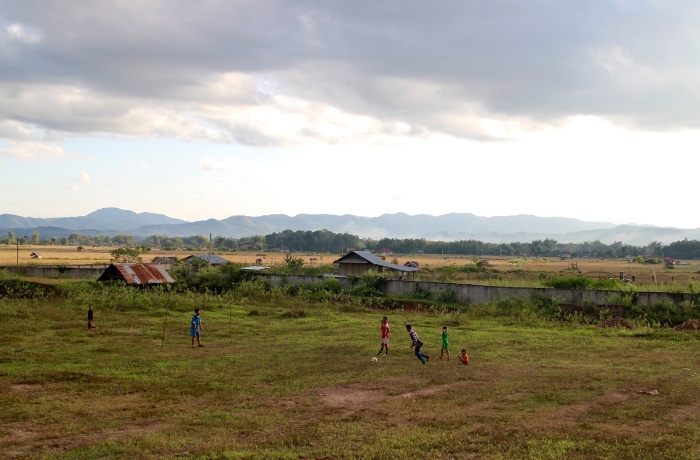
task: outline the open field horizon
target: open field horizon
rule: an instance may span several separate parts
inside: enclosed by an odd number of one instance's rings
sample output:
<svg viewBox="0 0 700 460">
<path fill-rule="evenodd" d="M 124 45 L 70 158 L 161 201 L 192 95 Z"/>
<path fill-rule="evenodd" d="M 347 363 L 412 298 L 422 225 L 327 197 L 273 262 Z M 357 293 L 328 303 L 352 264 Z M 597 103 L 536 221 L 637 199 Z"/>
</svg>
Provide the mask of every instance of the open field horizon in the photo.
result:
<svg viewBox="0 0 700 460">
<path fill-rule="evenodd" d="M 700 273 L 700 261 L 694 260 L 684 261 L 684 265 L 676 265 L 671 271 L 662 265 L 653 265 L 627 262 L 627 259 L 608 259 L 574 258 L 560 261 L 558 257 L 541 258 L 482 256 L 494 269 L 503 271 L 560 272 L 574 269 L 581 272 L 607 272 L 616 276 L 621 272 L 631 276 L 640 275 L 647 277 L 665 272 L 675 275 L 690 275 Z M 16 246 L 0 246 L 0 266 L 15 266 L 19 260 L 19 265 L 58 265 L 109 264 L 111 260 L 110 252 L 116 248 L 110 247 L 87 248 L 78 252 L 75 246 L 57 246 L 29 245 L 19 247 L 19 258 Z M 474 255 L 428 254 L 391 254 L 386 256 L 386 260 L 390 262 L 395 259 L 401 265 L 408 261 L 417 261 L 423 270 L 430 271 L 453 265 L 457 266 L 474 265 Z M 223 251 L 211 251 L 229 261 L 246 265 L 254 265 L 257 259 L 261 259 L 263 265 L 278 266 L 283 264 L 286 253 L 276 252 L 246 251 L 227 252 Z M 302 258 L 305 266 L 318 266 L 332 263 L 344 255 L 340 253 L 323 253 L 291 252 L 293 256 Z M 155 248 L 143 255 L 143 261 L 148 262 L 158 256 L 183 258 L 193 254 L 206 254 L 206 251 L 168 251 Z M 35 251 L 43 256 L 39 259 L 31 258 L 30 254 Z"/>
</svg>

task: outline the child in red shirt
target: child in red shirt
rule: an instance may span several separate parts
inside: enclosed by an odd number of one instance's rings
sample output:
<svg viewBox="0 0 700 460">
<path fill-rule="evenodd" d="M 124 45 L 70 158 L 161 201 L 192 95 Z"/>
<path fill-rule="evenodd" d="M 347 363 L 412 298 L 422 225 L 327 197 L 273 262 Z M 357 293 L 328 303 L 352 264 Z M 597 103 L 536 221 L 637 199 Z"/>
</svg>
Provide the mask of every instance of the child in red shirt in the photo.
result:
<svg viewBox="0 0 700 460">
<path fill-rule="evenodd" d="M 385 350 L 385 354 L 388 355 L 389 347 L 388 348 L 389 342 L 389 331 L 390 327 L 386 316 L 384 316 L 382 320 L 381 327 L 382 340 L 380 350 L 378 354 L 381 355 L 382 351 Z"/>
<path fill-rule="evenodd" d="M 464 364 L 467 365 L 469 364 L 469 360 L 466 349 L 462 349 L 461 351 L 461 355 L 459 357 L 460 361 Z"/>
</svg>

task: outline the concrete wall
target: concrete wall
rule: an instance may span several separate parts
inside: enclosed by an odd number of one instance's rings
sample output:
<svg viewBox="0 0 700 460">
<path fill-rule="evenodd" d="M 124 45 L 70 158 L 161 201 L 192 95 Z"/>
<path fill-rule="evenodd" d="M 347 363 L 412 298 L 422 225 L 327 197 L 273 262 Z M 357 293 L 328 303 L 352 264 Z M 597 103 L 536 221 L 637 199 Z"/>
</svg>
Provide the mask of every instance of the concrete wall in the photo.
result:
<svg viewBox="0 0 700 460">
<path fill-rule="evenodd" d="M 388 280 L 384 290 L 385 294 L 408 298 L 417 291 L 424 291 L 429 292 L 429 299 L 438 299 L 442 296 L 455 298 L 458 302 L 468 305 L 494 302 L 500 299 L 514 297 L 529 299 L 535 297 L 552 298 L 562 303 L 582 305 L 586 302 L 590 302 L 600 305 L 609 304 L 611 295 L 618 291 L 586 290 L 572 290 L 545 288 L 533 288 L 499 287 L 449 283 Z M 692 294 L 682 294 L 651 292 L 639 292 L 637 301 L 639 305 L 651 306 L 666 302 L 677 304 L 685 300 L 692 300 Z M 278 286 L 282 284 L 313 284 L 323 282 L 325 278 L 320 276 L 298 275 L 269 275 L 264 275 L 273 285 Z M 349 290 L 362 282 L 344 277 L 336 277 L 345 290 Z"/>
<path fill-rule="evenodd" d="M 499 287 L 465 284 L 388 280 L 384 290 L 385 294 L 400 297 L 409 298 L 417 291 L 428 291 L 430 299 L 440 299 L 441 295 L 451 297 L 466 305 L 494 302 L 500 299 L 514 297 L 529 299 L 533 297 L 553 298 L 563 303 L 583 305 L 586 301 L 601 305 L 610 303 L 610 296 L 617 291 L 581 290 L 570 290 L 546 288 L 531 288 Z M 0 267 L 0 271 L 4 270 L 12 274 L 20 274 L 24 276 L 55 278 L 90 278 L 97 279 L 109 265 L 86 265 L 65 267 L 45 266 L 17 266 Z M 692 300 L 692 294 L 683 294 L 648 292 L 638 292 L 637 304 L 651 306 L 666 302 L 677 304 L 685 300 Z M 310 285 L 322 282 L 327 278 L 322 276 L 298 275 L 260 274 L 276 286 L 286 284 L 293 285 L 301 283 Z M 357 279 L 345 277 L 335 277 L 346 291 L 362 283 Z"/>
<path fill-rule="evenodd" d="M 103 265 L 66 266 L 18 266 L 10 266 L 0 267 L 0 271 L 6 271 L 11 274 L 18 274 L 23 276 L 53 278 L 92 278 L 97 279 L 106 269 L 110 265 Z"/>
</svg>

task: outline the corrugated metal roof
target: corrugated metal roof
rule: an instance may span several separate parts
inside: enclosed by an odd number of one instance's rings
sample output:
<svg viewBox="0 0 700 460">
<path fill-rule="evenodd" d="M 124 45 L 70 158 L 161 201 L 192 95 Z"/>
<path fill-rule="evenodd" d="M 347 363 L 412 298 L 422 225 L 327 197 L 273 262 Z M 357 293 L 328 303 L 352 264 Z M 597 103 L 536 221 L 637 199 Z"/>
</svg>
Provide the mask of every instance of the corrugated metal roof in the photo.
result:
<svg viewBox="0 0 700 460">
<path fill-rule="evenodd" d="M 195 258 L 205 261 L 213 265 L 217 265 L 226 264 L 230 263 L 230 261 L 226 259 L 215 254 L 196 254 L 187 257 L 182 261 L 186 261 L 184 262 L 190 261 Z"/>
<path fill-rule="evenodd" d="M 356 255 L 365 260 L 369 263 L 398 271 L 409 272 L 419 271 L 421 268 L 413 267 L 409 267 L 403 266 L 396 264 L 389 263 L 372 253 L 368 251 L 352 251 L 339 259 L 332 263 L 342 263 L 343 260 L 353 255 Z"/>
<path fill-rule="evenodd" d="M 136 284 L 145 285 L 174 283 L 175 281 L 169 274 L 162 265 L 149 263 L 118 263 L 110 265 L 97 281 L 104 281 L 122 279 L 128 284 Z"/>
</svg>

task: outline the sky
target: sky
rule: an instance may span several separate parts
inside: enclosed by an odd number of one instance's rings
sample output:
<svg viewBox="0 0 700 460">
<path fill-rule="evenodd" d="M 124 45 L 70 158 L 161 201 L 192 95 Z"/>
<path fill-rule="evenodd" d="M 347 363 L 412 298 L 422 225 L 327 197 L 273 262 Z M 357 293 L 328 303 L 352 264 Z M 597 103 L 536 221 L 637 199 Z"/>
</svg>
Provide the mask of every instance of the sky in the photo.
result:
<svg viewBox="0 0 700 460">
<path fill-rule="evenodd" d="M 426 214 L 471 213 L 486 217 L 524 214 L 575 218 L 587 221 L 643 224 L 691 229 L 700 227 L 697 209 L 697 166 L 700 155 L 700 3 L 693 0 L 550 0 L 384 1 L 168 0 L 114 1 L 0 0 L 0 212 L 28 217 L 82 216 L 105 206 L 161 214 L 190 221 L 273 214 L 349 214 L 372 217 L 388 213 Z"/>
</svg>

